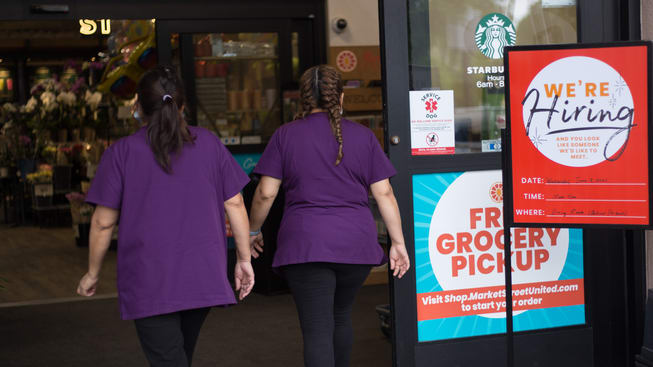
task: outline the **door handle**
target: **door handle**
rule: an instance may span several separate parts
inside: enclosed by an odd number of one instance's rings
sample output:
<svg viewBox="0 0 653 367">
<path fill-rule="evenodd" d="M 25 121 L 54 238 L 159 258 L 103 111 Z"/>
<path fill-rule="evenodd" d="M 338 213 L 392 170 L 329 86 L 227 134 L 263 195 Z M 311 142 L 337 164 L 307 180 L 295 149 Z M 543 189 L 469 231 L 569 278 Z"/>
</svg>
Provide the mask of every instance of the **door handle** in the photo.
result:
<svg viewBox="0 0 653 367">
<path fill-rule="evenodd" d="M 390 143 L 393 145 L 398 145 L 400 141 L 400 138 L 396 135 L 395 135 L 390 138 Z"/>
</svg>

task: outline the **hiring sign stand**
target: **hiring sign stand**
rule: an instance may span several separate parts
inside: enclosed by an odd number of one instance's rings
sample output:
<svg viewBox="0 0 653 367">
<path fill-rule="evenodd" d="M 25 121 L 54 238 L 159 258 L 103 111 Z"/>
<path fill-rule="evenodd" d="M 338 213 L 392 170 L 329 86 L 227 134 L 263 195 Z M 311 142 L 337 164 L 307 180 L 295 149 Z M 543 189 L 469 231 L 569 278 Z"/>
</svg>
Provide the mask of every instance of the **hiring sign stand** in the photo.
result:
<svg viewBox="0 0 653 367">
<path fill-rule="evenodd" d="M 504 191 L 505 262 L 508 366 L 514 366 L 514 340 L 512 315 L 511 227 L 555 227 L 645 229 L 651 228 L 651 139 L 649 124 L 651 120 L 651 41 L 605 44 L 582 44 L 505 47 L 507 127 L 502 136 L 504 149 L 502 154 Z"/>
</svg>

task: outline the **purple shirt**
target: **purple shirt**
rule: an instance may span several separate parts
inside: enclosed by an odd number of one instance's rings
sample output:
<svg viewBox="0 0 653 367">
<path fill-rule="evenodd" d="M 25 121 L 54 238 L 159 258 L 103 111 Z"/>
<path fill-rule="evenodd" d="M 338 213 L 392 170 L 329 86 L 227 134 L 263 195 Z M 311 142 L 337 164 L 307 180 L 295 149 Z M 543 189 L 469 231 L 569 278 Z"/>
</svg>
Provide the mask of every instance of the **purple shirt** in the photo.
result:
<svg viewBox="0 0 653 367">
<path fill-rule="evenodd" d="M 196 137 L 194 144 L 187 143 L 180 154 L 172 159 L 172 174 L 167 174 L 157 163 L 147 141 L 146 129 L 142 128 L 137 133 L 116 142 L 104 153 L 87 196 L 87 202 L 120 210 L 117 268 L 119 300 L 122 318 L 126 320 L 196 308 L 235 303 L 233 291 L 227 279 L 224 201 L 239 193 L 249 179 L 216 136 L 203 128 L 189 127 L 191 134 Z"/>
<path fill-rule="evenodd" d="M 339 166 L 335 165 L 338 149 L 338 145 L 331 128 L 326 113 L 316 113 L 282 126 L 274 134 L 255 168 L 254 173 L 281 179 L 285 195 L 285 206 L 273 263 L 273 267 L 306 262 L 325 262 L 379 265 L 385 261 L 384 253 L 378 242 L 376 225 L 370 209 L 368 192 L 371 184 L 393 176 L 396 172 L 371 130 L 359 124 L 346 120 L 341 120 L 343 137 L 343 159 Z"/>
</svg>

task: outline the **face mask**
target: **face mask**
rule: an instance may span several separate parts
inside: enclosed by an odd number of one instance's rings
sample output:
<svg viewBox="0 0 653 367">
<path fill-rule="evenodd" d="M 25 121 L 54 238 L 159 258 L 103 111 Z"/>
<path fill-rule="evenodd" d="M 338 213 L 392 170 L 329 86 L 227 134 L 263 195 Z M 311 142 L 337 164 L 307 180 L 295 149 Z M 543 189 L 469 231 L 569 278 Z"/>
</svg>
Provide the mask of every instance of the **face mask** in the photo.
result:
<svg viewBox="0 0 653 367">
<path fill-rule="evenodd" d="M 139 123 L 139 125 L 142 125 L 143 123 L 142 116 L 141 118 L 140 114 L 138 110 L 135 110 L 133 114 L 134 119 L 136 119 Z"/>
</svg>

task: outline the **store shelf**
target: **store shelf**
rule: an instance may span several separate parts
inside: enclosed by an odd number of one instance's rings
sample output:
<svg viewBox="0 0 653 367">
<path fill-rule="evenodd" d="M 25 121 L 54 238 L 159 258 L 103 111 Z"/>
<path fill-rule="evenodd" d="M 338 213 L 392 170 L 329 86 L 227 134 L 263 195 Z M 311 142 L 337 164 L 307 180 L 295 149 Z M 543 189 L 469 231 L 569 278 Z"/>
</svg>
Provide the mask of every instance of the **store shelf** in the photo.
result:
<svg viewBox="0 0 653 367">
<path fill-rule="evenodd" d="M 199 56 L 201 57 L 196 56 L 194 60 L 207 61 L 228 61 L 251 60 L 276 60 L 279 58 L 276 56 Z"/>
</svg>

